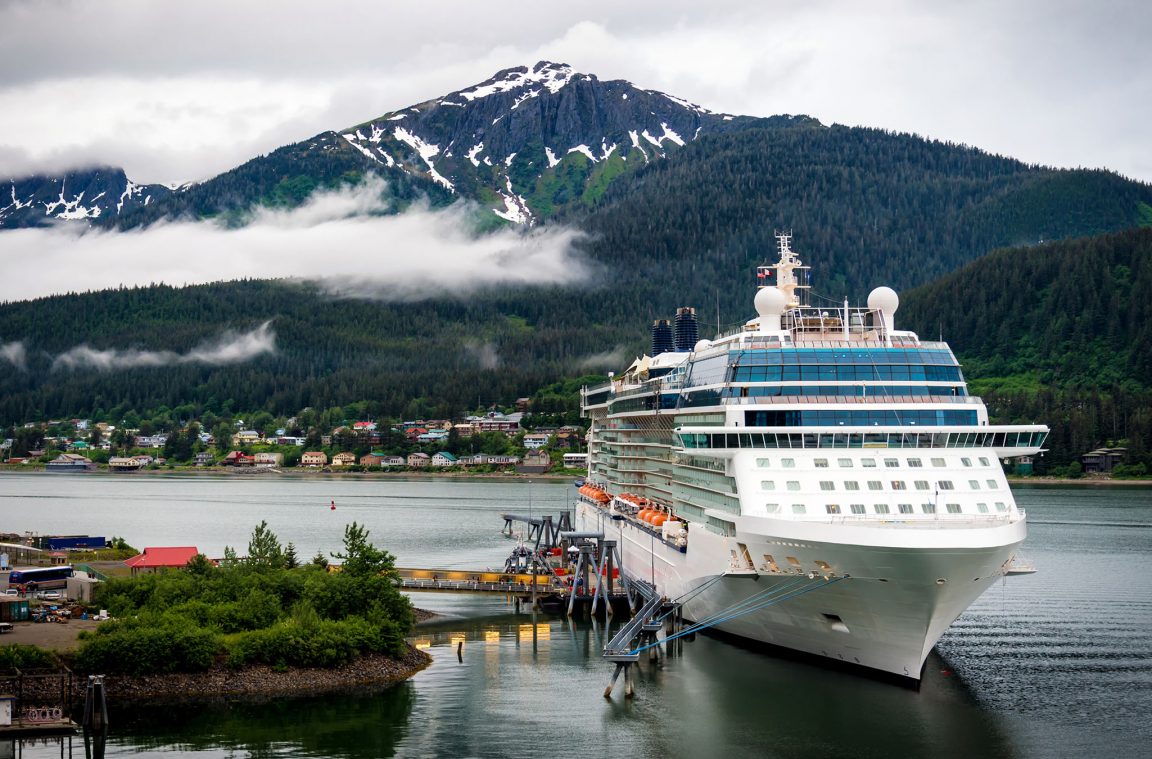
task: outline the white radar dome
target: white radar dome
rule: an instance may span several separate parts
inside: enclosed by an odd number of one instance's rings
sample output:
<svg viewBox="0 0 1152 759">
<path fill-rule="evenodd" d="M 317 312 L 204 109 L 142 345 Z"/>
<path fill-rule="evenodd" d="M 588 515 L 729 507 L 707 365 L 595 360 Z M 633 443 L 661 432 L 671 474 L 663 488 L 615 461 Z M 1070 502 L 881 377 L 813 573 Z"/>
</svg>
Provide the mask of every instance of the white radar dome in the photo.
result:
<svg viewBox="0 0 1152 759">
<path fill-rule="evenodd" d="M 765 287 L 758 290 L 754 299 L 754 304 L 759 317 L 781 316 L 787 310 L 787 297 L 784 292 L 774 287 Z"/>
<path fill-rule="evenodd" d="M 877 310 L 889 314 L 893 314 L 898 310 L 899 304 L 899 295 L 892 289 L 886 286 L 882 286 L 872 290 L 867 299 L 868 306 L 870 310 Z"/>
<path fill-rule="evenodd" d="M 711 341 L 706 339 L 701 339 L 696 343 L 694 347 L 694 351 L 699 352 L 707 349 L 712 345 Z"/>
</svg>

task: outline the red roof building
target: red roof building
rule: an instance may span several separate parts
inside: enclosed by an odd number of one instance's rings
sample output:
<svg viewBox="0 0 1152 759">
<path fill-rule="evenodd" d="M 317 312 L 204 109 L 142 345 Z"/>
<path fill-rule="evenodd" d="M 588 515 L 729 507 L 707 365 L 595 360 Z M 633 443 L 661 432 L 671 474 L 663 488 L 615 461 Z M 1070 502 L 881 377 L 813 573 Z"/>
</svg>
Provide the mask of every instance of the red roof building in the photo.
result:
<svg viewBox="0 0 1152 759">
<path fill-rule="evenodd" d="M 164 569 L 184 567 L 192 557 L 199 553 L 197 547 L 146 547 L 143 552 L 124 561 L 131 569 L 133 575 L 142 572 L 153 572 Z"/>
</svg>

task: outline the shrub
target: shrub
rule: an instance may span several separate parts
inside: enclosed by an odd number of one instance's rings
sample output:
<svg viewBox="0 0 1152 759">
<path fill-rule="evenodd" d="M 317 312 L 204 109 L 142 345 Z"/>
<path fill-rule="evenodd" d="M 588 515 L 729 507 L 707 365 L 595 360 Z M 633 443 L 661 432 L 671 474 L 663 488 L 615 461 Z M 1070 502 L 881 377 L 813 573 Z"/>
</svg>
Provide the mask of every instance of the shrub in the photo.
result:
<svg viewBox="0 0 1152 759">
<path fill-rule="evenodd" d="M 52 652 L 32 645 L 13 644 L 0 647 L 0 670 L 19 668 L 23 669 L 46 668 L 56 666 L 56 657 Z"/>
<path fill-rule="evenodd" d="M 167 625 L 163 626 L 125 625 L 112 622 L 103 624 L 99 633 L 84 639 L 75 661 L 77 668 L 83 672 L 137 674 L 203 671 L 210 668 L 220 644 L 215 633 L 199 627 Z"/>
</svg>

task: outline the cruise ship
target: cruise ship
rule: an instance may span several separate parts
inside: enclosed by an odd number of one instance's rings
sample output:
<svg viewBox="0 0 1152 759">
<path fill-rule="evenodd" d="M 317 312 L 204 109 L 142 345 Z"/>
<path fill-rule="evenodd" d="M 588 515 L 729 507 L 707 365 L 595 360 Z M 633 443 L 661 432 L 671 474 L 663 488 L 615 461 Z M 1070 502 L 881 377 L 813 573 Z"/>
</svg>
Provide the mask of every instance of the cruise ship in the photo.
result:
<svg viewBox="0 0 1152 759">
<path fill-rule="evenodd" d="M 621 569 L 630 577 L 651 582 L 661 594 L 682 604 L 683 617 L 733 635 L 917 680 L 929 651 L 948 627 L 984 591 L 1011 570 L 1017 549 L 1026 537 L 1026 515 L 1014 502 L 1004 468 L 1039 454 L 1049 430 L 1044 425 L 991 425 L 984 402 L 969 394 L 958 362 L 946 343 L 927 341 L 897 326 L 898 295 L 882 286 L 869 293 L 866 307 L 850 307 L 847 301 L 813 307 L 810 271 L 791 248 L 791 234 L 777 234 L 779 261 L 757 268 L 753 319 L 712 340 L 697 340 L 694 310 L 681 308 L 674 321 L 659 321 L 652 327 L 653 351 L 601 386 L 583 388 L 582 405 L 590 420 L 588 476 L 576 506 L 576 529 L 603 533 L 619 543 Z"/>
</svg>

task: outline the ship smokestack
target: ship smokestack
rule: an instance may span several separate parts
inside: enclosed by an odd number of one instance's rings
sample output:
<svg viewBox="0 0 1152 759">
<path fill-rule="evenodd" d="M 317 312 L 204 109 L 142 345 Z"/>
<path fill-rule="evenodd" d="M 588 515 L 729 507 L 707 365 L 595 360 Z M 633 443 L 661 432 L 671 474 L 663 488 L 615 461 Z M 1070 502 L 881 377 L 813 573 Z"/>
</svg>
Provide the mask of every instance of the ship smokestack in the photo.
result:
<svg viewBox="0 0 1152 759">
<path fill-rule="evenodd" d="M 660 319 L 653 322 L 651 329 L 651 355 L 654 356 L 675 350 L 675 345 L 673 329 L 668 319 Z"/>
<path fill-rule="evenodd" d="M 675 351 L 680 352 L 692 352 L 699 339 L 699 331 L 696 313 L 696 309 L 691 307 L 682 307 L 677 310 L 675 318 Z"/>
</svg>

